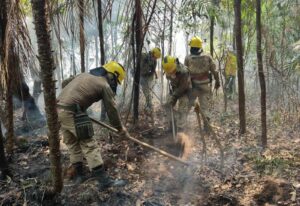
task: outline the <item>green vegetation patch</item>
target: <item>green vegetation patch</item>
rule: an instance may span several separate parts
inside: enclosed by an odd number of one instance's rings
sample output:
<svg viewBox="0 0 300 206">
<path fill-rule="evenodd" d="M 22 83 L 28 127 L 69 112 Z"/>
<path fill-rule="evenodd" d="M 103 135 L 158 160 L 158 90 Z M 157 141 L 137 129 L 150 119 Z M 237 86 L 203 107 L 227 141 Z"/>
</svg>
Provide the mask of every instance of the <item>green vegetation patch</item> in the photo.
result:
<svg viewBox="0 0 300 206">
<path fill-rule="evenodd" d="M 262 174 L 268 174 L 266 175 L 277 174 L 282 174 L 288 172 L 288 173 L 292 172 L 294 166 L 294 162 L 290 160 L 285 159 L 281 157 L 271 157 L 267 158 L 263 157 L 259 156 L 261 157 L 256 157 L 253 159 L 254 167 L 255 170 Z"/>
</svg>

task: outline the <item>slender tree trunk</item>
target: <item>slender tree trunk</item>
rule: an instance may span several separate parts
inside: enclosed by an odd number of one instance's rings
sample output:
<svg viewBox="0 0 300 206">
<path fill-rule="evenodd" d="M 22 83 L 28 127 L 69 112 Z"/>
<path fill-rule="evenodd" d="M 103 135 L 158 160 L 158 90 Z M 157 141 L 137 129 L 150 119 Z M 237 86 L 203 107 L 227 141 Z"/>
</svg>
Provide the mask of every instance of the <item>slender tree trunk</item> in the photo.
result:
<svg viewBox="0 0 300 206">
<path fill-rule="evenodd" d="M 85 54 L 86 52 L 85 57 L 85 67 L 88 71 L 89 65 L 89 54 L 90 44 L 88 41 L 86 44 Z"/>
<path fill-rule="evenodd" d="M 134 123 L 135 125 L 138 121 L 138 117 L 139 113 L 138 111 L 139 105 L 139 90 L 140 74 L 140 70 L 141 52 L 143 43 L 142 40 L 142 35 L 143 37 L 142 30 L 142 15 L 141 0 L 135 0 L 135 23 L 136 21 L 135 28 L 136 52 L 137 58 L 135 71 L 134 76 L 134 100 L 133 104 L 134 114 Z"/>
<path fill-rule="evenodd" d="M 176 0 L 175 1 L 173 0 L 171 2 L 171 12 L 170 10 L 171 14 L 170 25 L 169 42 L 169 47 L 168 54 L 171 55 L 172 55 L 172 49 L 173 39 L 172 41 L 173 33 L 173 23 L 174 9 L 174 5 L 176 5 Z"/>
<path fill-rule="evenodd" d="M 98 0 L 98 29 L 99 33 L 100 47 L 100 52 L 101 60 L 100 58 L 101 64 L 102 65 L 106 64 L 105 63 L 105 54 L 104 43 L 103 26 L 102 9 L 102 1 L 100 0 Z M 104 108 L 105 108 L 103 102 L 101 102 L 101 120 L 105 120 L 106 116 L 106 112 Z"/>
<path fill-rule="evenodd" d="M 232 42 L 233 50 L 236 51 L 236 22 L 234 22 L 233 29 Z"/>
<path fill-rule="evenodd" d="M 7 8 L 6 1 L 2 0 L 0 2 L 0 66 L 2 66 L 4 59 L 5 53 L 4 43 L 6 30 L 7 22 Z"/>
<path fill-rule="evenodd" d="M 2 177 L 5 178 L 6 176 L 10 176 L 10 174 L 7 161 L 5 154 L 4 147 L 4 143 L 3 139 L 1 123 L 0 124 L 0 169 L 2 173 Z"/>
<path fill-rule="evenodd" d="M 98 20 L 99 24 L 98 27 L 99 33 L 100 47 L 101 63 L 101 65 L 104 65 L 105 63 L 105 55 L 104 44 L 103 27 L 102 10 L 102 4 L 101 0 L 98 0 Z"/>
<path fill-rule="evenodd" d="M 79 18 L 80 36 L 80 47 L 81 65 L 81 73 L 84 73 L 85 71 L 85 60 L 84 56 L 85 52 L 85 43 L 84 26 L 84 12 L 85 8 L 84 4 L 84 0 L 79 0 Z"/>
<path fill-rule="evenodd" d="M 259 78 L 261 90 L 261 130 L 262 134 L 261 135 L 261 139 L 262 147 L 266 149 L 267 143 L 267 132 L 266 113 L 266 88 L 265 79 L 263 71 L 263 60 L 262 56 L 261 39 L 261 0 L 256 0 L 256 21 L 257 41 L 257 50 L 258 70 Z"/>
<path fill-rule="evenodd" d="M 237 58 L 238 74 L 238 80 L 239 106 L 239 110 L 240 130 L 240 134 L 244 134 L 246 131 L 246 126 L 245 105 L 245 100 L 244 83 L 244 79 L 243 58 L 243 51 L 242 36 L 241 7 L 241 0 L 234 0 L 235 13 L 236 37 Z"/>
<path fill-rule="evenodd" d="M 162 60 L 164 58 L 165 54 L 165 36 L 166 20 L 167 6 L 165 1 L 164 14 L 163 23 L 163 27 L 161 41 L 162 56 Z M 162 66 L 161 69 L 161 93 L 160 98 L 163 103 L 164 100 L 164 75 L 163 77 L 164 72 Z"/>
<path fill-rule="evenodd" d="M 95 56 L 95 60 L 96 68 L 99 64 L 99 49 L 98 40 L 98 36 L 95 36 L 95 54 L 96 52 Z"/>
<path fill-rule="evenodd" d="M 214 44 L 214 31 L 215 17 L 216 16 L 212 15 L 210 21 L 210 54 L 213 58 Z"/>
<path fill-rule="evenodd" d="M 59 130 L 60 126 L 58 122 L 58 117 L 56 105 L 55 84 L 53 74 L 55 67 L 51 51 L 52 51 L 50 42 L 49 25 L 49 17 L 46 16 L 46 5 L 45 0 L 32 0 L 32 10 L 33 14 L 36 33 L 37 37 L 38 49 L 41 72 L 43 86 L 44 92 L 45 108 L 47 120 L 48 128 L 48 133 L 50 153 L 50 157 L 52 176 L 53 189 L 50 192 L 53 194 L 60 193 L 62 189 L 63 185 L 62 178 L 62 171 L 60 159 L 61 155 L 59 145 Z"/>
<path fill-rule="evenodd" d="M 70 75 L 72 74 L 74 77 L 77 73 L 77 71 L 75 61 L 75 48 L 74 44 L 75 38 L 75 32 L 74 34 L 75 25 L 74 18 L 75 20 L 74 11 L 74 7 L 72 4 L 71 11 L 72 16 L 71 21 L 71 28 L 72 32 L 70 33 L 72 33 L 71 42 L 71 56 L 70 61 L 71 59 Z"/>
</svg>

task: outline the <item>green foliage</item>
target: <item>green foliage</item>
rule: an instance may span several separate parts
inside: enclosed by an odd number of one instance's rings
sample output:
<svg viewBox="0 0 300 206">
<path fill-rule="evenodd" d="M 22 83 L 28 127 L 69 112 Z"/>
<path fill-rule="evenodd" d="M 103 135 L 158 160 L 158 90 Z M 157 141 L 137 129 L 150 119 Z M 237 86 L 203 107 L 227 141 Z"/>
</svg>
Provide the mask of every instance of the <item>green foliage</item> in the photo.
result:
<svg viewBox="0 0 300 206">
<path fill-rule="evenodd" d="M 259 173 L 264 174 L 270 175 L 270 174 L 283 172 L 285 170 L 289 169 L 293 164 L 294 163 L 289 160 L 284 159 L 281 157 L 274 157 L 268 158 L 260 157 L 256 157 L 254 160 L 254 167 Z"/>
<path fill-rule="evenodd" d="M 197 1 L 189 0 L 183 2 L 179 10 L 178 20 L 181 22 L 181 26 L 185 29 L 187 33 L 199 33 L 199 32 L 204 26 L 207 30 L 209 23 L 209 19 L 210 15 L 214 15 L 216 11 L 214 9 L 212 6 L 212 2 L 211 1 L 203 0 Z"/>
<path fill-rule="evenodd" d="M 21 11 L 27 16 L 31 15 L 32 9 L 31 11 L 31 7 L 30 0 L 21 0 L 20 3 Z"/>
<path fill-rule="evenodd" d="M 272 120 L 273 124 L 278 125 L 282 124 L 281 123 L 281 116 L 280 112 L 276 111 L 275 110 L 272 114 Z"/>
</svg>

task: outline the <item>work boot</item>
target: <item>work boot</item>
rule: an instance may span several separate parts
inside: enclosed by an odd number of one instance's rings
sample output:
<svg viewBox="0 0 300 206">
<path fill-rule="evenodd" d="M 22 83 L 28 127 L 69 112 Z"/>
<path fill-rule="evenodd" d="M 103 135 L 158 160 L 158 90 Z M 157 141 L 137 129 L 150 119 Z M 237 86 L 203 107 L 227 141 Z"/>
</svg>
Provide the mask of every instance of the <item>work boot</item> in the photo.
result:
<svg viewBox="0 0 300 206">
<path fill-rule="evenodd" d="M 70 180 L 75 184 L 80 184 L 85 180 L 83 172 L 83 164 L 82 162 L 79 162 L 72 164 L 71 169 L 72 171 L 70 172 L 74 174 L 70 174 L 70 176 L 69 180 Z"/>
<path fill-rule="evenodd" d="M 120 187 L 125 185 L 126 183 L 126 181 L 122 180 L 115 180 L 108 176 L 102 165 L 92 169 L 91 178 L 95 178 L 97 180 L 99 184 L 99 188 L 102 189 L 106 189 L 110 187 Z"/>
</svg>

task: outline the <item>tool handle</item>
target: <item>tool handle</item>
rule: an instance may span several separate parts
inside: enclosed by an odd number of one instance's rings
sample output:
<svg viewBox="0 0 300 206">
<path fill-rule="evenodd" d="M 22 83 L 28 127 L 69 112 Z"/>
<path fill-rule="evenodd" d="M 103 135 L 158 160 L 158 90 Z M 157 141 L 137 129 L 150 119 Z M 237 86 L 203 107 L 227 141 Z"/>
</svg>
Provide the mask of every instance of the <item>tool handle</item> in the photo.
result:
<svg viewBox="0 0 300 206">
<path fill-rule="evenodd" d="M 167 152 L 157 148 L 151 145 L 141 141 L 137 139 L 130 136 L 131 135 L 126 135 L 126 139 L 127 138 L 138 144 L 139 144 L 145 147 L 153 150 L 169 158 L 177 161 L 185 165 L 189 166 L 189 163 L 175 156 L 168 153 Z M 90 117 L 90 118 L 93 122 L 102 126 L 114 132 L 118 133 L 118 130 L 109 125 L 95 119 Z"/>
<path fill-rule="evenodd" d="M 95 119 L 91 117 L 89 118 L 95 123 L 108 129 L 116 133 L 118 133 L 118 130 L 115 128 L 105 123 Z"/>
</svg>

